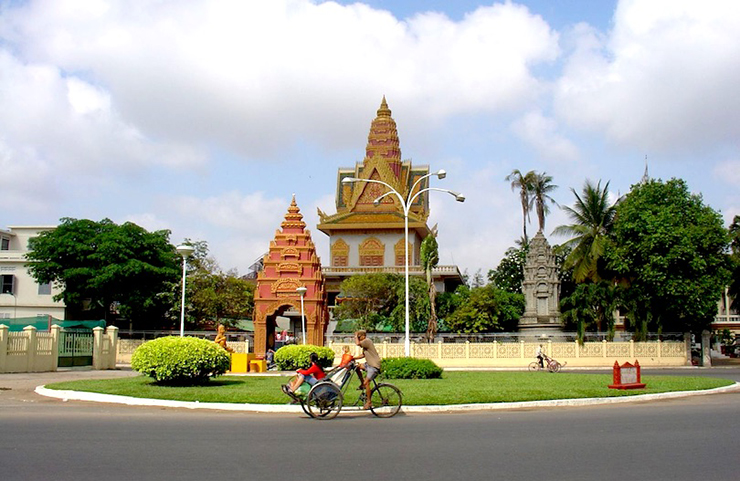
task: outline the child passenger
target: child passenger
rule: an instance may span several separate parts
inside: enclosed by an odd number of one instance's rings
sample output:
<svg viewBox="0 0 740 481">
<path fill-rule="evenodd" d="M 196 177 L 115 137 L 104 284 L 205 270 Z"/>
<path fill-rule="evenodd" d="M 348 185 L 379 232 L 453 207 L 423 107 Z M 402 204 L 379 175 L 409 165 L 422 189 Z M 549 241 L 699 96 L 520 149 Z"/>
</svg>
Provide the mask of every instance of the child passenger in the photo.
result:
<svg viewBox="0 0 740 481">
<path fill-rule="evenodd" d="M 342 355 L 340 363 L 338 367 L 343 368 L 347 366 L 354 358 L 353 356 L 350 352 L 350 350 L 349 346 L 345 345 L 342 349 L 343 354 Z"/>
<path fill-rule="evenodd" d="M 296 378 L 293 382 L 282 386 L 283 391 L 287 394 L 294 392 L 305 382 L 312 386 L 319 380 L 324 378 L 325 374 L 322 368 L 318 363 L 318 356 L 314 351 L 310 355 L 311 366 L 307 369 L 298 369 Z"/>
</svg>

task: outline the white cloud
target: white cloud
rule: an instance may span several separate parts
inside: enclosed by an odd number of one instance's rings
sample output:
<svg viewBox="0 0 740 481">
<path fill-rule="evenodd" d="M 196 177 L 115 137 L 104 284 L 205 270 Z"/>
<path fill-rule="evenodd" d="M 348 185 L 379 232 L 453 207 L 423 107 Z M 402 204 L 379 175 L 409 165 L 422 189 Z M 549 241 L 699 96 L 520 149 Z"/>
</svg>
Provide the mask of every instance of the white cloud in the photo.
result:
<svg viewBox="0 0 740 481">
<path fill-rule="evenodd" d="M 716 164 L 713 170 L 713 174 L 717 181 L 735 186 L 740 188 L 740 160 L 726 160 Z"/>
<path fill-rule="evenodd" d="M 736 93 L 740 78 L 740 63 L 735 61 L 740 51 L 740 3 L 733 0 L 710 2 L 697 2 L 689 0 L 641 1 L 625 0 L 619 3 L 615 13 L 613 30 L 605 37 L 587 26 L 579 24 L 573 32 L 577 46 L 566 62 L 562 78 L 558 81 L 555 96 L 555 104 L 558 115 L 577 127 L 602 131 L 614 142 L 628 146 L 672 152 L 688 149 L 696 150 L 719 143 L 733 144 L 740 133 L 740 98 Z"/>
<path fill-rule="evenodd" d="M 55 66 L 63 72 L 77 72 L 91 83 L 84 91 L 97 94 L 98 100 L 108 98 L 121 121 L 145 137 L 180 142 L 216 140 L 246 156 L 273 155 L 289 138 L 314 138 L 331 145 L 346 147 L 346 135 L 360 133 L 365 124 L 360 105 L 376 106 L 382 94 L 387 94 L 395 106 L 415 114 L 414 122 L 434 122 L 441 116 L 470 111 L 502 112 L 532 101 L 543 91 L 531 68 L 554 60 L 558 56 L 557 36 L 542 18 L 532 14 L 524 7 L 509 3 L 480 8 L 457 23 L 440 14 L 421 14 L 403 22 L 387 13 L 358 4 L 342 6 L 330 2 L 318 4 L 305 0 L 151 2 L 136 4 L 114 0 L 85 4 L 58 0 L 51 2 L 40 1 L 6 9 L 0 32 L 26 62 Z"/>
<path fill-rule="evenodd" d="M 541 112 L 535 111 L 528 113 L 514 123 L 512 127 L 514 132 L 523 140 L 532 146 L 542 158 L 555 161 L 573 161 L 579 158 L 578 148 L 572 142 L 559 132 L 557 122 L 552 119 L 545 117 Z"/>
</svg>

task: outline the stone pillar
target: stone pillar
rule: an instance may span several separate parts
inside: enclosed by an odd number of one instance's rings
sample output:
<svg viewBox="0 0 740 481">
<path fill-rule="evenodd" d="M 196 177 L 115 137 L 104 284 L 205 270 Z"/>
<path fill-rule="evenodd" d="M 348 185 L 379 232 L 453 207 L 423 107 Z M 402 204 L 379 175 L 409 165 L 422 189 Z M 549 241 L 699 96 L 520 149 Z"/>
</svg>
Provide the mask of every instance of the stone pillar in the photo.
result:
<svg viewBox="0 0 740 481">
<path fill-rule="evenodd" d="M 103 335 L 104 329 L 101 327 L 94 327 L 93 330 L 93 369 L 98 370 L 104 369 L 104 359 L 102 345 L 103 347 Z"/>
<path fill-rule="evenodd" d="M 24 328 L 23 330 L 27 338 L 27 353 L 26 357 L 27 363 L 26 368 L 26 372 L 35 372 L 35 368 L 37 351 L 36 328 L 29 325 Z"/>
<path fill-rule="evenodd" d="M 118 346 L 118 333 L 119 329 L 115 326 L 110 326 L 106 328 L 106 333 L 108 337 L 110 344 L 110 350 L 108 356 L 107 369 L 116 369 Z"/>
<path fill-rule="evenodd" d="M 6 369 L 7 350 L 8 340 L 9 326 L 0 323 L 0 373 L 4 373 Z"/>
<path fill-rule="evenodd" d="M 712 367 L 711 358 L 710 341 L 711 333 L 707 330 L 703 330 L 701 336 L 701 351 L 702 355 L 701 360 L 701 365 L 704 367 Z"/>
<path fill-rule="evenodd" d="M 53 359 L 52 360 L 52 371 L 58 371 L 59 349 L 59 344 L 61 328 L 59 325 L 55 324 L 51 326 L 52 342 L 52 347 L 51 351 Z"/>
</svg>

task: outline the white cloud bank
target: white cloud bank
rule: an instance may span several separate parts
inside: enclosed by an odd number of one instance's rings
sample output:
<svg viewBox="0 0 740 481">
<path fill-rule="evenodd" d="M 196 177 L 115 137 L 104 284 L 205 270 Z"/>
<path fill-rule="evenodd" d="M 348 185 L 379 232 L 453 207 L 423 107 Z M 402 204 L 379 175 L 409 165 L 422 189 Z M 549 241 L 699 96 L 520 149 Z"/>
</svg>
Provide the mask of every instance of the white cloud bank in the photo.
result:
<svg viewBox="0 0 740 481">
<path fill-rule="evenodd" d="M 614 15 L 614 29 L 606 36 L 585 25 L 578 25 L 574 32 L 577 46 L 565 65 L 562 77 L 558 80 L 554 98 L 557 114 L 574 126 L 602 132 L 615 143 L 629 146 L 666 152 L 692 151 L 721 143 L 735 144 L 740 132 L 740 97 L 736 93 L 740 81 L 740 3 L 734 0 L 701 2 L 690 0 L 656 0 L 652 1 L 622 0 Z"/>
</svg>

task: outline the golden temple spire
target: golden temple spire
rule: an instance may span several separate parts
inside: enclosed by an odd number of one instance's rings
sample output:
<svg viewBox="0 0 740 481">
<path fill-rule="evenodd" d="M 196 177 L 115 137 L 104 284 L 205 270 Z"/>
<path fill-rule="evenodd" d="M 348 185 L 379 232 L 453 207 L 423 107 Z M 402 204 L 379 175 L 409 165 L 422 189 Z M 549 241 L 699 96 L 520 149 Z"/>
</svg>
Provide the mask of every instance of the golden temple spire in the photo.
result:
<svg viewBox="0 0 740 481">
<path fill-rule="evenodd" d="M 387 103 L 385 95 L 383 95 L 382 101 L 380 107 L 377 112 L 377 117 L 391 117 L 391 111 L 388 106 Z"/>
<path fill-rule="evenodd" d="M 285 221 L 281 225 L 282 229 L 289 228 L 298 228 L 303 229 L 307 225 L 302 220 L 304 216 L 300 213 L 300 209 L 297 205 L 295 197 L 295 194 L 293 194 L 291 203 L 285 216 Z"/>
<path fill-rule="evenodd" d="M 378 156 L 385 160 L 393 173 L 398 177 L 401 171 L 401 157 L 400 144 L 396 124 L 391 115 L 391 111 L 388 106 L 385 96 L 383 98 L 380 107 L 377 111 L 377 115 L 371 124 L 366 151 L 366 162 Z"/>
</svg>

